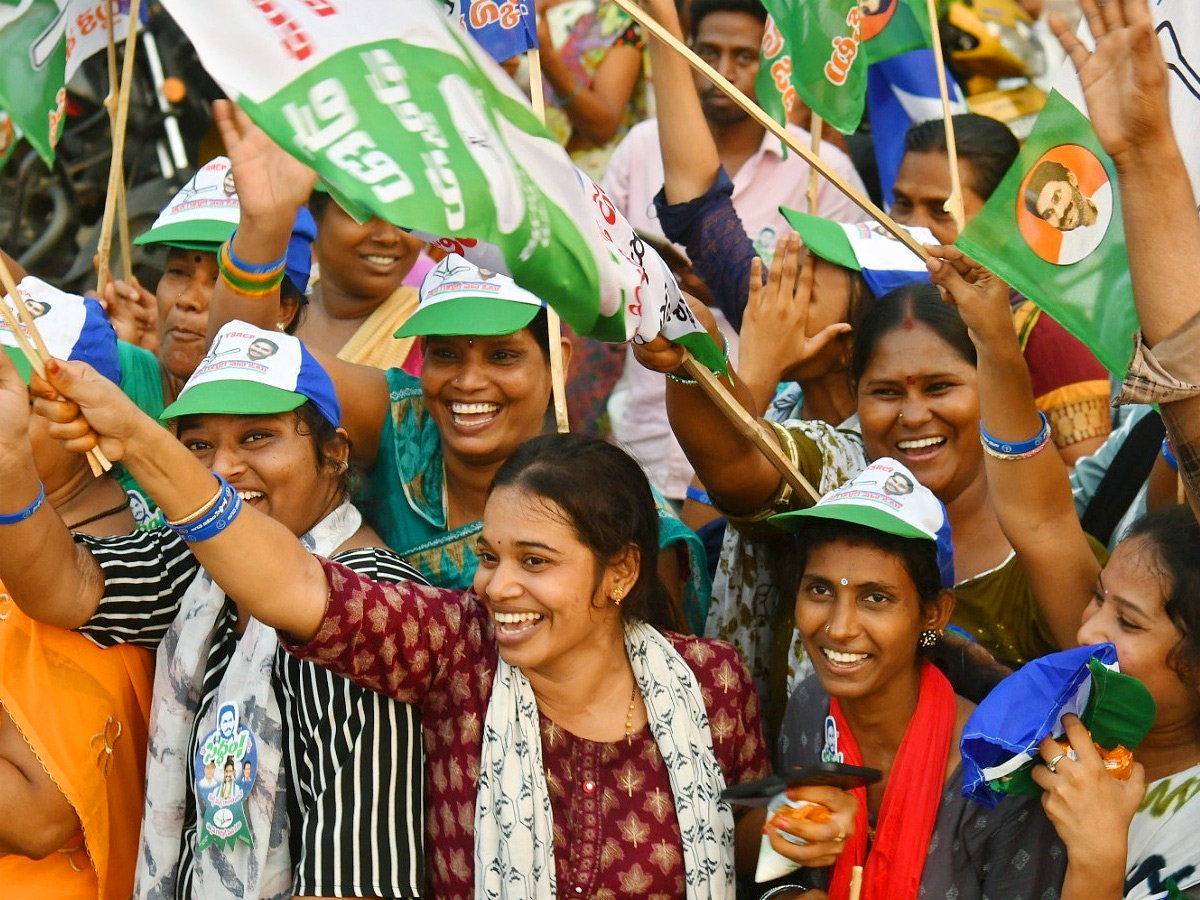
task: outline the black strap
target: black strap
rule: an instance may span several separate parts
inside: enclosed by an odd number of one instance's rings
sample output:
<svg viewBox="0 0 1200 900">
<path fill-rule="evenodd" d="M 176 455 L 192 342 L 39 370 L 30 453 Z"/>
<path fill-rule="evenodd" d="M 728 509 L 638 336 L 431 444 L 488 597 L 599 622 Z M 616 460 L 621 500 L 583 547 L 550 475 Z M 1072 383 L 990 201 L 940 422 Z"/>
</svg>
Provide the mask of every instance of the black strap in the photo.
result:
<svg viewBox="0 0 1200 900">
<path fill-rule="evenodd" d="M 1081 517 L 1082 529 L 1104 544 L 1108 544 L 1113 532 L 1147 478 L 1159 453 L 1166 431 L 1158 411 L 1151 411 L 1131 429 L 1122 446 L 1116 454 Z"/>
</svg>

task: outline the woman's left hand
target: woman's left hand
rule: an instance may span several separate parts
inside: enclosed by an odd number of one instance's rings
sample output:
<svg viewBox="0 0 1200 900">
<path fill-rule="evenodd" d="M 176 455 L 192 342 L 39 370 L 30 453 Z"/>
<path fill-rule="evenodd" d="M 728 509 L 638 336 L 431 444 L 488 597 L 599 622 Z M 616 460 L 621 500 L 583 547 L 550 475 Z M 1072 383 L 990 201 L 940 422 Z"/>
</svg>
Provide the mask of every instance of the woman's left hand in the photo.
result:
<svg viewBox="0 0 1200 900">
<path fill-rule="evenodd" d="M 1063 717 L 1067 739 L 1074 750 L 1076 759 L 1063 755 L 1060 745 L 1049 736 L 1039 746 L 1040 756 L 1048 763 L 1055 760 L 1053 770 L 1048 766 L 1035 766 L 1031 776 L 1045 792 L 1042 799 L 1044 809 L 1066 847 L 1072 864 L 1124 866 L 1130 824 L 1145 794 L 1145 774 L 1142 766 L 1135 762 L 1129 780 L 1123 781 L 1113 778 L 1107 771 L 1087 729 L 1075 715 Z"/>
<path fill-rule="evenodd" d="M 685 348 L 660 335 L 651 340 L 643 343 L 634 342 L 632 346 L 635 357 L 641 365 L 648 369 L 662 373 L 673 372 L 681 367 Z M 704 304 L 685 292 L 683 295 L 698 322 L 706 329 L 714 341 L 720 346 L 722 342 L 721 332 L 711 311 Z"/>
<path fill-rule="evenodd" d="M 933 282 L 939 289 L 944 299 L 956 307 L 977 344 L 1015 336 L 1011 311 L 1009 286 L 993 273 L 952 246 L 928 245 L 928 249 L 932 255 L 927 264 Z"/>
<path fill-rule="evenodd" d="M 768 821 L 765 831 L 774 850 L 786 858 L 803 866 L 815 868 L 831 866 L 845 848 L 845 839 L 854 832 L 858 803 L 857 798 L 850 792 L 827 786 L 808 785 L 791 788 L 787 791 L 788 799 L 806 801 L 819 804 L 829 809 L 833 815 L 827 822 L 818 823 L 808 820 L 796 820 L 777 814 Z M 782 831 L 807 842 L 801 846 L 784 838 Z"/>
</svg>

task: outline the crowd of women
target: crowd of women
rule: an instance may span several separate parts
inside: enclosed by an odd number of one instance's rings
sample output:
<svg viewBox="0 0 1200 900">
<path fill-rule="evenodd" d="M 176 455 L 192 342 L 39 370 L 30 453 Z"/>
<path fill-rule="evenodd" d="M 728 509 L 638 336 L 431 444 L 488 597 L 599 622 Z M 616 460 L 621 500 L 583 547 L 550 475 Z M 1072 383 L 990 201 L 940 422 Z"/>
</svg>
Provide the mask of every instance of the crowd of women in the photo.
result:
<svg viewBox="0 0 1200 900">
<path fill-rule="evenodd" d="M 892 214 L 929 244 L 929 266 L 894 288 L 828 250 L 811 218 L 798 217 L 766 266 L 745 234 L 687 67 L 602 3 L 580 17 L 543 19 L 546 77 L 567 148 L 598 170 L 643 97 L 643 53 L 652 57 L 665 179 L 657 216 L 743 340 L 731 391 L 823 497 L 811 506 L 682 368 L 683 350 L 663 338 L 633 347 L 638 364 L 665 377 L 665 411 L 715 517 L 710 552 L 624 449 L 590 434 L 545 434 L 552 387 L 546 301 L 453 253 L 437 259 L 398 226 L 353 218 L 239 109 L 222 103 L 216 113 L 228 155 L 207 163 L 140 241 L 166 250 L 156 292 L 117 281 L 99 299 L 71 296 L 29 275 L 19 289 L 53 357 L 39 377 L 0 329 L 0 894 L 2 898 L 568 897 L 1088 900 L 1200 897 L 1200 380 L 1190 348 L 1200 317 L 1200 217 L 1168 113 L 1168 78 L 1146 0 L 1080 0 L 1095 47 L 1053 25 L 1082 82 L 1095 132 L 1115 163 L 1140 330 L 1118 402 L 1159 406 L 1168 437 L 1126 491 L 1080 484 L 1088 466 L 1134 479 L 1094 385 L 1094 361 L 1059 326 L 952 245 L 958 227 L 937 212 L 950 189 L 945 142 L 922 124 L 910 132 Z M 1154 700 L 1153 720 L 1126 779 L 1115 779 L 1079 719 L 1047 720 L 1029 794 L 1007 794 L 993 810 L 964 795 L 962 736 L 979 702 L 1026 663 L 1063 649 L 1107 643 Z M 961 174 L 973 216 L 1016 156 L 1016 142 L 999 122 L 959 116 Z M 865 782 L 798 783 L 755 806 L 731 805 L 727 789 L 823 763 L 876 769 Z M 563 354 L 585 384 L 601 380 L 613 352 L 562 338 Z M 645 2 L 667 29 L 682 31 L 673 0 Z M 757 0 L 704 1 L 718 11 L 759 16 Z M 118 467 L 93 478 L 83 454 L 98 449 Z M 722 343 L 714 311 L 689 297 L 699 321 Z M 1091 494 L 1121 508 L 1092 516 Z"/>
</svg>

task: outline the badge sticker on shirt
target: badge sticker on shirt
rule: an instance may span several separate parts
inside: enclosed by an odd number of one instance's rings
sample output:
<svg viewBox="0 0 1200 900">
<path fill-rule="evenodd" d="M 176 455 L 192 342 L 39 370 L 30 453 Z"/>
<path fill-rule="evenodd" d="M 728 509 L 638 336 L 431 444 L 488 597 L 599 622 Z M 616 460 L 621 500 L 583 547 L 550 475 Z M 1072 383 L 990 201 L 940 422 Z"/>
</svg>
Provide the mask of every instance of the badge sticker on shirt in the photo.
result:
<svg viewBox="0 0 1200 900">
<path fill-rule="evenodd" d="M 218 708 L 218 726 L 201 740 L 195 759 L 195 780 L 203 811 L 197 850 L 202 850 L 212 843 L 225 850 L 233 848 L 240 840 L 253 848 L 253 841 L 246 815 L 244 805 L 257 775 L 257 743 L 252 731 L 240 724 L 237 704 L 225 703 Z"/>
<path fill-rule="evenodd" d="M 825 720 L 825 741 L 821 756 L 822 762 L 835 763 L 844 763 L 844 756 L 838 749 L 838 730 L 836 722 L 832 715 L 828 715 Z"/>
</svg>

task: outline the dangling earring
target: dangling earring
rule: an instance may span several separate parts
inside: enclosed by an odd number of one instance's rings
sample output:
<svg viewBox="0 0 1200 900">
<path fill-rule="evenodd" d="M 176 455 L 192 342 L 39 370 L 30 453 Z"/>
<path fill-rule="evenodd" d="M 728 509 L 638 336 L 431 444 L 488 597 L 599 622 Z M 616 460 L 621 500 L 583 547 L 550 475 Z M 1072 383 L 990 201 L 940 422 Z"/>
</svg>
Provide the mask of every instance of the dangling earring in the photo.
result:
<svg viewBox="0 0 1200 900">
<path fill-rule="evenodd" d="M 941 635 L 940 630 L 926 629 L 921 632 L 919 639 L 919 646 L 926 649 L 931 648 L 936 645 Z"/>
<path fill-rule="evenodd" d="M 619 587 L 614 589 L 611 595 L 611 599 L 614 605 L 619 608 L 624 596 L 624 591 Z"/>
</svg>

